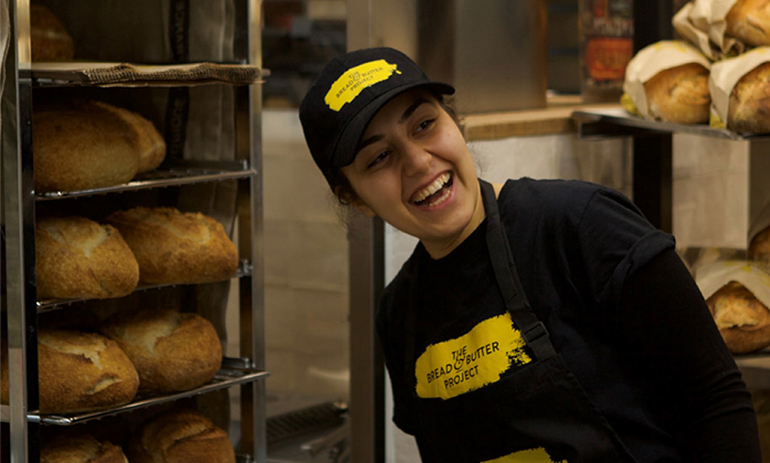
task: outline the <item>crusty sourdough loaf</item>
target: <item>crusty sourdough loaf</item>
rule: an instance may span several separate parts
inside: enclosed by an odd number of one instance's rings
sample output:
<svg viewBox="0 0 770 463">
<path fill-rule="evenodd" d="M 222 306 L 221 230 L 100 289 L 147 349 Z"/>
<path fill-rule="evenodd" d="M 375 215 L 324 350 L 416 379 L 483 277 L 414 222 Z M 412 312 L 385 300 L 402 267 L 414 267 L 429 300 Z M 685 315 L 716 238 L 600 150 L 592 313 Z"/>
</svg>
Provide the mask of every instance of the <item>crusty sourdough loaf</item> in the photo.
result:
<svg viewBox="0 0 770 463">
<path fill-rule="evenodd" d="M 37 296 L 39 300 L 50 298 L 105 298 L 120 297 L 130 293 L 137 287 L 139 276 L 139 267 L 133 254 L 117 229 L 109 225 L 104 225 L 83 217 L 72 216 L 60 218 L 42 218 L 37 221 L 35 235 Z"/>
<path fill-rule="evenodd" d="M 129 357 L 139 373 L 140 381 L 139 392 L 172 392 L 188 390 L 209 382 L 220 368 L 222 359 L 221 345 L 216 330 L 209 321 L 197 314 L 185 313 L 170 309 L 145 308 L 134 312 L 120 312 L 108 319 L 101 328 L 102 333 L 116 342 Z"/>
<path fill-rule="evenodd" d="M 139 384 L 139 377 L 131 361 L 115 342 L 100 334 L 80 332 L 72 330 L 40 329 L 38 334 L 39 405 L 41 413 L 72 413 L 99 410 L 124 404 L 133 399 L 137 392 Z M 7 379 L 8 365 L 7 355 L 2 355 L 2 377 L 0 383 L 0 391 L 3 403 L 8 403 L 8 383 Z"/>
<path fill-rule="evenodd" d="M 726 23 L 726 35 L 733 37 L 750 46 L 755 46 L 770 45 L 770 3 L 766 0 L 737 0 L 728 13 L 725 19 Z"/>
<path fill-rule="evenodd" d="M 758 262 L 766 266 L 770 266 L 770 227 L 767 227 L 757 233 L 752 237 L 747 250 L 747 255 L 748 259 Z"/>
<path fill-rule="evenodd" d="M 128 447 L 127 452 L 130 463 L 235 463 L 235 458 L 234 450 L 226 432 L 220 428 L 216 427 L 212 422 L 197 411 L 187 410 L 179 410 L 165 413 L 151 419 L 137 430 Z"/>
<path fill-rule="evenodd" d="M 139 264 L 140 274 L 140 281 L 150 284 L 197 284 L 225 280 L 232 277 L 237 272 L 238 260 L 237 251 L 233 243 L 226 234 L 222 225 L 212 218 L 201 213 L 184 213 L 174 208 L 162 207 L 151 208 L 145 207 L 137 207 L 132 209 L 115 212 L 104 219 L 119 230 L 133 252 Z"/>
<path fill-rule="evenodd" d="M 730 95 L 729 101 L 727 127 L 732 130 L 739 133 L 763 133 L 770 132 L 770 63 L 763 63 L 743 76 L 734 87 Z"/>
<path fill-rule="evenodd" d="M 650 116 L 659 121 L 690 124 L 708 124 L 711 100 L 708 87 L 709 71 L 699 63 L 690 63 L 661 71 L 648 81 L 644 83 L 644 87 Z"/>
<path fill-rule="evenodd" d="M 63 61 L 72 60 L 74 56 L 74 44 L 72 38 L 62 23 L 48 7 L 37 4 L 30 4 L 30 32 L 32 61 Z"/>
<path fill-rule="evenodd" d="M 135 133 L 127 121 L 116 113 L 90 101 L 75 100 L 40 105 L 32 112 L 33 128 L 34 184 L 37 192 L 82 190 L 123 184 L 135 176 L 139 165 L 139 151 Z"/>
<path fill-rule="evenodd" d="M 136 147 L 139 157 L 139 164 L 137 169 L 137 173 L 147 172 L 156 168 L 160 165 L 165 158 L 166 154 L 166 146 L 165 141 L 153 124 L 153 123 L 138 113 L 102 102 L 93 102 L 103 108 L 114 113 L 124 120 L 128 124 L 132 131 L 136 142 Z"/>
<path fill-rule="evenodd" d="M 735 354 L 743 354 L 753 352 L 770 346 L 770 310 L 764 305 L 743 285 L 735 281 L 730 281 L 707 299 L 707 303 L 718 328 L 729 350 Z"/>
<path fill-rule="evenodd" d="M 84 432 L 68 433 L 41 440 L 40 463 L 129 463 L 120 447 L 107 441 L 101 442 L 91 435 Z"/>
</svg>

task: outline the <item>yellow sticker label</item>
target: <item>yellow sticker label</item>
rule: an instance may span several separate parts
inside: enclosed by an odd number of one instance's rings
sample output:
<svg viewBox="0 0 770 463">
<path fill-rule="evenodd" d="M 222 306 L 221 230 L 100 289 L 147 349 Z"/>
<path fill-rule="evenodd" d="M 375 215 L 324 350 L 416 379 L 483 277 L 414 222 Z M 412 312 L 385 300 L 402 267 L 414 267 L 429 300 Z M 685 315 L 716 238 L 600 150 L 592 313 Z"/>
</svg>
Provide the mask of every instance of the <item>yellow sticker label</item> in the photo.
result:
<svg viewBox="0 0 770 463">
<path fill-rule="evenodd" d="M 417 380 L 416 391 L 419 397 L 449 399 L 498 381 L 503 373 L 507 371 L 514 365 L 523 365 L 529 363 L 531 359 L 524 350 L 526 344 L 519 330 L 515 328 L 510 314 L 506 313 L 483 321 L 466 334 L 458 338 L 428 346 L 425 351 L 416 361 L 415 372 Z"/>
<path fill-rule="evenodd" d="M 325 96 L 325 102 L 333 111 L 340 111 L 345 104 L 351 102 L 366 88 L 388 79 L 395 73 L 400 74 L 396 64 L 391 64 L 382 59 L 379 59 L 356 66 L 348 70 L 337 79 Z"/>
<path fill-rule="evenodd" d="M 550 456 L 544 448 L 537 448 L 528 450 L 515 452 L 512 454 L 495 459 L 486 461 L 481 463 L 566 463 L 562 461 L 556 462 Z"/>
</svg>

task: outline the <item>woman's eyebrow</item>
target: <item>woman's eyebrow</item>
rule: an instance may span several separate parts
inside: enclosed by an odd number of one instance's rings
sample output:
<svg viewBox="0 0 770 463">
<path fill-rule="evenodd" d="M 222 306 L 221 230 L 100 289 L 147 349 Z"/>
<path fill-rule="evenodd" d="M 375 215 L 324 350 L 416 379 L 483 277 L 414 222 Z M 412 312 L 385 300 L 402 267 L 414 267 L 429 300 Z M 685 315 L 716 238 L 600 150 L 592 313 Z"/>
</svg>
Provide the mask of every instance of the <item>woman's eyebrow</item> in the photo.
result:
<svg viewBox="0 0 770 463">
<path fill-rule="evenodd" d="M 410 106 L 406 108 L 399 119 L 398 123 L 404 123 L 417 109 L 421 105 L 430 102 L 426 99 L 422 98 L 417 98 Z M 356 149 L 356 153 L 360 152 L 363 148 L 384 138 L 382 135 L 375 135 L 367 139 L 363 140 L 357 145 Z"/>
<path fill-rule="evenodd" d="M 428 100 L 423 98 L 417 98 L 404 112 L 399 120 L 399 123 L 404 123 L 416 110 L 419 106 L 423 104 L 428 103 Z"/>
</svg>

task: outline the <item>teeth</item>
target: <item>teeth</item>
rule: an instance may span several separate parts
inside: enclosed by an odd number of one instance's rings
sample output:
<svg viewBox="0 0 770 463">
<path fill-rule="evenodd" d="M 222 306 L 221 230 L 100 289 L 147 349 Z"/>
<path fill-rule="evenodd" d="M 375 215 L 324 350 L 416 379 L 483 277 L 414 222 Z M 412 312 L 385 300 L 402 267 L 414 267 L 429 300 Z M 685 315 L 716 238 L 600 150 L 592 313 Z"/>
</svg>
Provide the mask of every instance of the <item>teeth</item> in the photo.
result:
<svg viewBox="0 0 770 463">
<path fill-rule="evenodd" d="M 414 203 L 418 203 L 426 199 L 426 198 L 440 190 L 450 179 L 450 173 L 445 173 L 438 178 L 430 185 L 418 193 L 415 197 L 413 201 Z"/>
</svg>

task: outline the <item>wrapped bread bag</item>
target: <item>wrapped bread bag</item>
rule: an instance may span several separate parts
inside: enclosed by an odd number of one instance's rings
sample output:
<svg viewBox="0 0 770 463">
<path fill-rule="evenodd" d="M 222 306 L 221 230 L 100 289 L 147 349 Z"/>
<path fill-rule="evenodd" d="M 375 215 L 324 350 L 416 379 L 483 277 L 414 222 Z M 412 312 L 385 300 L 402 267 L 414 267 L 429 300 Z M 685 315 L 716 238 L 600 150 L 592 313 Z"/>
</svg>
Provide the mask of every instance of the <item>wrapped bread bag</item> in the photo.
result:
<svg viewBox="0 0 770 463">
<path fill-rule="evenodd" d="M 684 41 L 661 41 L 648 46 L 641 50 L 632 58 L 627 67 L 625 76 L 623 105 L 627 110 L 649 120 L 688 124 L 706 124 L 709 120 L 710 99 L 708 85 L 710 61 L 694 47 Z"/>
<path fill-rule="evenodd" d="M 732 34 L 741 29 L 742 20 L 746 14 L 741 14 L 745 9 L 743 3 L 760 3 L 753 0 L 693 0 L 680 9 L 675 15 L 672 22 L 675 29 L 680 35 L 693 44 L 706 56 L 713 61 L 726 57 L 739 55 L 752 46 Z"/>
<path fill-rule="evenodd" d="M 733 58 L 725 59 L 712 65 L 709 81 L 709 88 L 712 99 L 712 113 L 711 126 L 717 128 L 726 128 L 739 134 L 766 133 L 770 131 L 770 47 L 758 47 Z"/>
<path fill-rule="evenodd" d="M 695 274 L 696 281 L 704 296 L 717 326 L 729 350 L 734 354 L 746 354 L 767 348 L 770 344 L 770 275 L 760 267 L 746 261 L 720 261 L 700 267 Z"/>
</svg>

